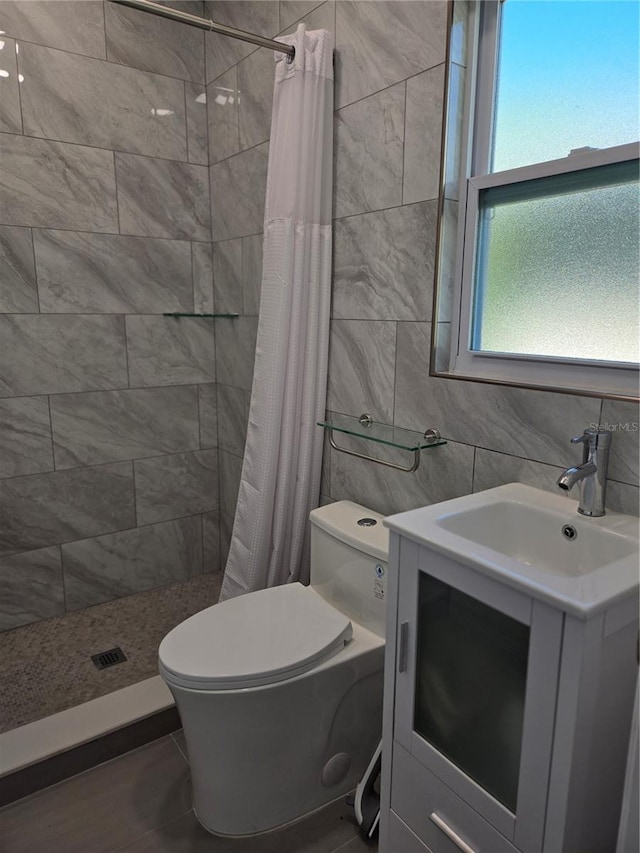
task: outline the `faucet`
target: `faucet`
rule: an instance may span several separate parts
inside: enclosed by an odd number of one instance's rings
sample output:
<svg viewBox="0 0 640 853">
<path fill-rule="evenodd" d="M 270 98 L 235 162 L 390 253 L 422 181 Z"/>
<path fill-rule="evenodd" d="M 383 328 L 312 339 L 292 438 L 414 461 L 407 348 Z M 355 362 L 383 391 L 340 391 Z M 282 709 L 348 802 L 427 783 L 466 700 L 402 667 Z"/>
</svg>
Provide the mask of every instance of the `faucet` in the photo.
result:
<svg viewBox="0 0 640 853">
<path fill-rule="evenodd" d="M 605 515 L 605 505 L 606 483 L 611 437 L 611 431 L 601 428 L 586 428 L 581 436 L 572 438 L 571 443 L 583 443 L 583 459 L 582 464 L 568 468 L 558 477 L 557 484 L 559 488 L 568 491 L 575 485 L 579 484 L 580 493 L 578 510 L 580 514 L 591 517 L 599 517 Z"/>
</svg>

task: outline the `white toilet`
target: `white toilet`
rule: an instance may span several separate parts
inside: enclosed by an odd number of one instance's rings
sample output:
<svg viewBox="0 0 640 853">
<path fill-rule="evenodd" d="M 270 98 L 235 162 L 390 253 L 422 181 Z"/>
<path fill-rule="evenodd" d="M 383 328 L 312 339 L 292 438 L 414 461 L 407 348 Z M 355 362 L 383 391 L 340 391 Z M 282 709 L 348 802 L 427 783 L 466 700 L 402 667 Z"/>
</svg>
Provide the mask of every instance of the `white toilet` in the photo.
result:
<svg viewBox="0 0 640 853">
<path fill-rule="evenodd" d="M 388 555 L 388 534 L 379 515 L 352 502 L 341 501 L 311 512 L 311 585 L 291 584 L 250 593 L 207 608 L 183 622 L 166 636 L 159 648 L 159 670 L 176 699 L 184 730 L 191 768 L 195 812 L 202 825 L 211 832 L 231 836 L 259 833 L 295 820 L 353 789 L 363 774 L 381 737 L 385 614 L 385 577 Z"/>
</svg>

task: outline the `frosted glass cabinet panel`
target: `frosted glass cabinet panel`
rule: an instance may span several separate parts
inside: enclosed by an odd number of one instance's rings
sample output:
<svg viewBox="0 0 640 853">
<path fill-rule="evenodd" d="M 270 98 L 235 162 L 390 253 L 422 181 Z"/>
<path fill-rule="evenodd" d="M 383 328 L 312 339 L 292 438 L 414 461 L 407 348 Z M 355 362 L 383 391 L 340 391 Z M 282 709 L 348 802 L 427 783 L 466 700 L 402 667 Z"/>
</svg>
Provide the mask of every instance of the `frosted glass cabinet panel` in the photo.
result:
<svg viewBox="0 0 640 853">
<path fill-rule="evenodd" d="M 416 655 L 416 677 L 414 727 L 416 732 L 513 813 L 516 809 L 522 740 L 530 627 L 425 573 L 420 573 Z"/>
<path fill-rule="evenodd" d="M 402 662 L 396 673 L 394 737 L 399 744 L 462 802 L 468 804 L 486 823 L 486 831 L 497 833 L 490 844 L 495 851 L 504 840 L 525 853 L 538 853 L 542 850 L 545 802 L 551 761 L 563 616 L 556 609 L 482 575 L 436 552 L 403 541 L 404 557 L 398 603 L 398 617 Z M 457 815 L 446 810 L 436 818 L 456 822 Z"/>
</svg>

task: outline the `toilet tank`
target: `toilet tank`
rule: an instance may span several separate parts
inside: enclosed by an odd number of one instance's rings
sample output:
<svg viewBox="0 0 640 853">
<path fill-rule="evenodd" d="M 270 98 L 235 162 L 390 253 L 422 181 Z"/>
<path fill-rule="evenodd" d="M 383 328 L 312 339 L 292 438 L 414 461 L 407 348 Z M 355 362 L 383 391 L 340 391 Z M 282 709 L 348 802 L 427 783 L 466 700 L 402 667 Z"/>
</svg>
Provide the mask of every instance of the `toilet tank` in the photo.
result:
<svg viewBox="0 0 640 853">
<path fill-rule="evenodd" d="M 354 621 L 380 636 L 385 635 L 385 604 L 388 563 L 388 547 L 389 533 L 382 523 L 382 515 L 350 501 L 340 501 L 315 509 L 310 513 L 311 531 L 311 557 L 310 572 L 311 586 L 326 600 Z"/>
</svg>

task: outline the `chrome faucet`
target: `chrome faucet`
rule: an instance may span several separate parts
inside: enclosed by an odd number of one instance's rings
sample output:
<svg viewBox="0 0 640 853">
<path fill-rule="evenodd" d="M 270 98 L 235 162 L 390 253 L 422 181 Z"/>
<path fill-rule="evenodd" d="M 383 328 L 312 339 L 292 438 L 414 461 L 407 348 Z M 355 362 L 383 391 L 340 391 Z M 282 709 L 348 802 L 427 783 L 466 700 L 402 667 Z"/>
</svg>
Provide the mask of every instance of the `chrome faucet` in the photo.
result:
<svg viewBox="0 0 640 853">
<path fill-rule="evenodd" d="M 606 483 L 611 437 L 611 433 L 608 429 L 594 428 L 586 428 L 582 435 L 571 439 L 571 443 L 583 443 L 583 461 L 580 465 L 568 468 L 561 474 L 557 481 L 558 488 L 568 491 L 577 483 L 580 490 L 578 512 L 585 516 L 598 517 L 605 515 L 605 505 Z"/>
</svg>

